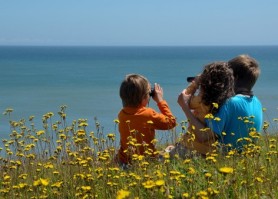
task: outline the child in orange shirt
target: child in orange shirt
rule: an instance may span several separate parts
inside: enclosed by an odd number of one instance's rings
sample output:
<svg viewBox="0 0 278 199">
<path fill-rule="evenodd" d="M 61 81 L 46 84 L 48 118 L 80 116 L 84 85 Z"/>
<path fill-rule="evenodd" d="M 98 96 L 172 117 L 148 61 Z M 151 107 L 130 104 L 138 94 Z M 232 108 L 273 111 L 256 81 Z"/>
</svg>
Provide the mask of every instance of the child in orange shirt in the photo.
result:
<svg viewBox="0 0 278 199">
<path fill-rule="evenodd" d="M 163 98 L 163 90 L 159 84 L 155 84 L 153 91 L 149 82 L 144 76 L 137 74 L 128 74 L 122 82 L 120 88 L 120 96 L 122 100 L 123 108 L 118 114 L 120 139 L 120 148 L 118 154 L 118 160 L 121 165 L 126 165 L 131 163 L 131 158 L 133 154 L 155 156 L 156 152 L 154 144 L 152 142 L 155 137 L 155 130 L 168 130 L 174 128 L 176 125 L 176 120 L 171 111 L 167 103 Z M 161 113 L 158 112 L 151 108 L 147 107 L 147 106 L 151 97 L 156 103 Z"/>
</svg>

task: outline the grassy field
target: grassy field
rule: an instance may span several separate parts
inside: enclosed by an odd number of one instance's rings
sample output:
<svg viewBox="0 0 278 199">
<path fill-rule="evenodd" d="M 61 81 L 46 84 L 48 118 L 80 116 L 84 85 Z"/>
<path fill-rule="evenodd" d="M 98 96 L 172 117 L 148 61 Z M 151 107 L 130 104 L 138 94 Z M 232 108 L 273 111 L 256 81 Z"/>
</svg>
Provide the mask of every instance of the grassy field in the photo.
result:
<svg viewBox="0 0 278 199">
<path fill-rule="evenodd" d="M 257 144 L 247 143 L 245 151 L 239 154 L 234 150 L 225 155 L 218 154 L 216 150 L 205 157 L 193 156 L 184 160 L 177 156 L 171 161 L 167 152 L 161 160 L 150 158 L 148 153 L 144 155 L 133 155 L 133 164 L 126 170 L 121 169 L 113 160 L 117 151 L 117 145 L 115 141 L 118 121 L 115 120 L 115 132 L 109 133 L 102 132 L 100 125 L 96 120 L 94 132 L 87 132 L 87 119 L 79 119 L 67 125 L 66 106 L 62 106 L 57 116 L 50 112 L 42 116 L 42 129 L 36 129 L 33 116 L 25 120 L 12 121 L 12 109 L 7 109 L 4 114 L 10 119 L 10 138 L 2 140 L 4 147 L 0 149 L 0 198 L 104 198 L 222 198 L 278 198 L 278 154 L 277 150 L 278 144 L 277 119 L 273 119 L 275 126 L 269 127 L 269 123 L 265 120 L 263 133 L 259 136 Z M 180 122 L 175 131 L 167 132 L 170 141 L 186 131 L 185 122 Z M 158 142 L 157 149 L 161 149 L 165 146 Z M 59 121 L 53 121 L 55 116 Z M 270 136 L 269 131 L 273 131 Z"/>
</svg>

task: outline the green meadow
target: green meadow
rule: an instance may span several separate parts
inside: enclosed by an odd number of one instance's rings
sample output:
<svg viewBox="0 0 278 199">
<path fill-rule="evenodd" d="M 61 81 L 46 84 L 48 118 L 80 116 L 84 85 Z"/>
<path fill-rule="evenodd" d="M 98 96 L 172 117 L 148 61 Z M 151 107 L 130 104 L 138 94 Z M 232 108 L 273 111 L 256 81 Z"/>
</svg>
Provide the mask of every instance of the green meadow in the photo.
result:
<svg viewBox="0 0 278 199">
<path fill-rule="evenodd" d="M 41 124 L 35 124 L 33 116 L 17 121 L 13 121 L 13 109 L 8 109 L 3 113 L 4 117 L 8 117 L 10 130 L 8 139 L 2 139 L 3 146 L 0 150 L 0 198 L 48 198 L 52 199 L 59 198 L 139 198 L 193 198 L 197 199 L 216 198 L 278 198 L 278 157 L 277 146 L 278 136 L 277 125 L 278 119 L 264 122 L 263 131 L 260 135 L 256 133 L 250 135 L 257 139 L 256 145 L 248 138 L 242 138 L 247 143 L 244 150 L 240 154 L 236 151 L 231 151 L 225 155 L 221 154 L 216 150 L 204 157 L 193 154 L 184 160 L 177 156 L 170 160 L 169 153 L 164 153 L 162 158 L 158 159 L 150 158 L 153 154 L 147 151 L 145 155 L 132 155 L 132 164 L 128 169 L 122 169 L 114 161 L 117 150 L 116 136 L 118 136 L 118 120 L 110 121 L 115 124 L 115 132 L 104 132 L 96 118 L 95 124 L 89 124 L 86 119 L 77 119 L 72 122 L 68 123 L 66 106 L 62 106 L 58 113 L 49 112 L 42 116 Z M 164 140 L 169 140 L 166 142 L 154 141 L 158 150 L 163 150 L 166 145 L 173 142 L 182 134 L 187 132 L 187 121 L 181 121 L 174 130 L 163 132 Z M 94 126 L 95 131 L 88 131 L 88 126 Z M 136 140 L 129 143 L 136 147 Z M 36 128 L 42 126 L 41 130 Z"/>
</svg>

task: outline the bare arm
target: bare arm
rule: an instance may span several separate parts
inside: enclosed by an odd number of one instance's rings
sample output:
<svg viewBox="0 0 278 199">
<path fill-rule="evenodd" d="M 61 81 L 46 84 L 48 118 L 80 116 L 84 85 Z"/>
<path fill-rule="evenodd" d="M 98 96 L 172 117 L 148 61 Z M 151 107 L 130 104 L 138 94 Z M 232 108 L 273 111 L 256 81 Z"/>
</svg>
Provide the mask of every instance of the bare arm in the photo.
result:
<svg viewBox="0 0 278 199">
<path fill-rule="evenodd" d="M 186 90 L 186 94 L 190 95 L 194 95 L 194 94 L 198 88 L 198 82 L 195 80 L 194 80 L 187 86 Z"/>
<path fill-rule="evenodd" d="M 205 129 L 206 127 L 199 119 L 195 117 L 193 113 L 192 113 L 188 104 L 188 103 L 190 99 L 191 95 L 188 95 L 186 89 L 184 89 L 179 95 L 178 100 L 179 101 L 177 101 L 180 106 L 185 114 L 188 120 L 190 121 L 191 125 L 195 126 L 195 132 L 194 130 L 195 135 L 199 142 L 204 142 L 214 137 L 214 133 L 210 130 L 205 131 L 207 132 L 201 131 L 201 129 Z"/>
</svg>

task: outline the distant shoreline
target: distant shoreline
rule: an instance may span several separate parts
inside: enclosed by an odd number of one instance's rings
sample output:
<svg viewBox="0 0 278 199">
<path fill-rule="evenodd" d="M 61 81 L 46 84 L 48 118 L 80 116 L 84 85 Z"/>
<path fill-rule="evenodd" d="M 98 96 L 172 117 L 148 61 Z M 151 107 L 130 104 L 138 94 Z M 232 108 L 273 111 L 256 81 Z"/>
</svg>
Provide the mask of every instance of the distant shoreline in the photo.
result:
<svg viewBox="0 0 278 199">
<path fill-rule="evenodd" d="M 14 45 L 10 45 L 0 44 L 0 47 L 59 47 L 82 47 L 86 48 L 89 47 L 104 48 L 108 47 L 111 48 L 115 47 L 116 48 L 134 48 L 132 47 L 139 48 L 181 48 L 185 48 L 190 47 L 190 48 L 194 47 L 198 48 L 199 47 L 203 48 L 204 47 L 217 47 L 215 48 L 222 47 L 265 47 L 278 47 L 278 44 L 272 45 L 38 45 L 17 45 L 19 44 Z"/>
</svg>

